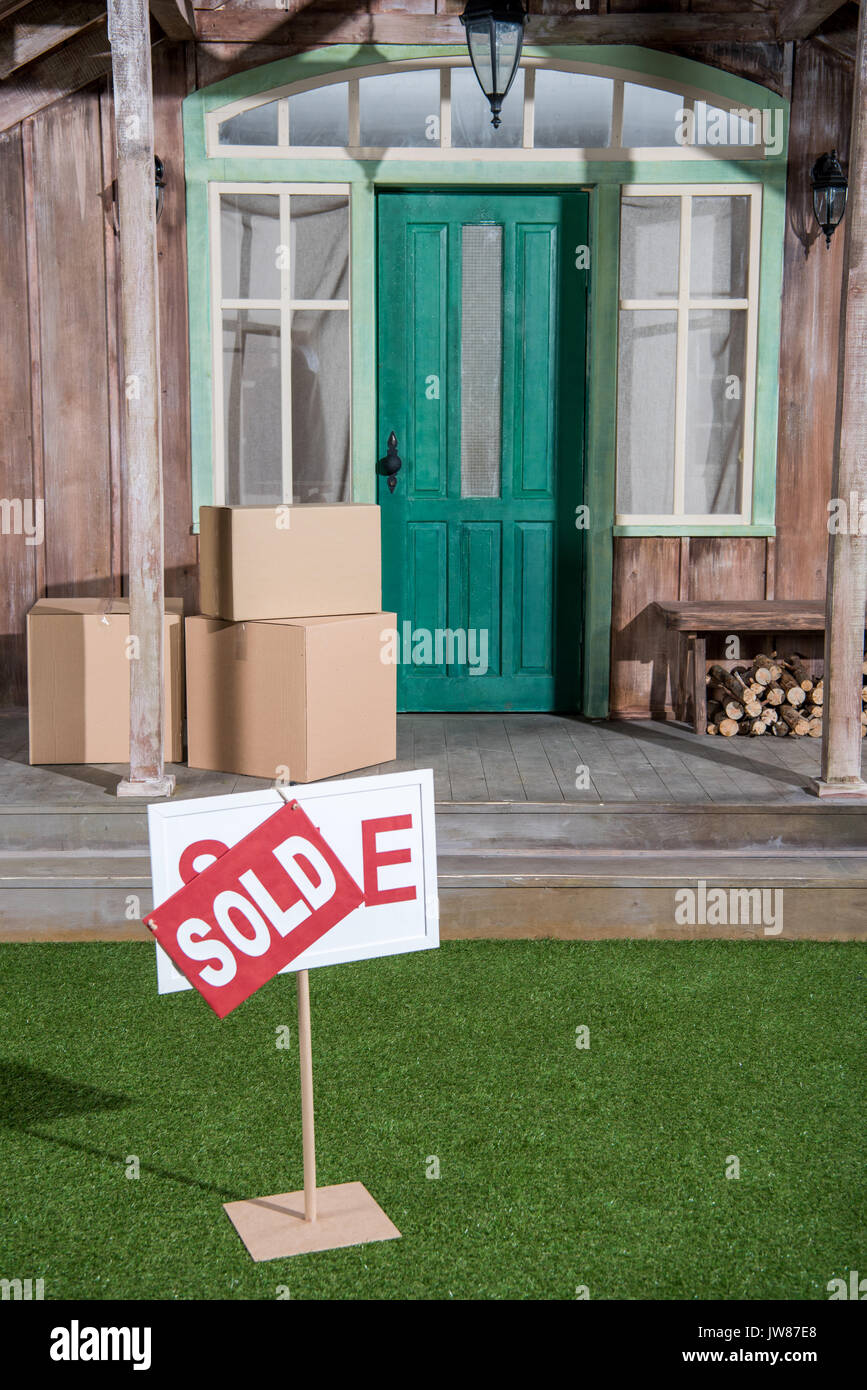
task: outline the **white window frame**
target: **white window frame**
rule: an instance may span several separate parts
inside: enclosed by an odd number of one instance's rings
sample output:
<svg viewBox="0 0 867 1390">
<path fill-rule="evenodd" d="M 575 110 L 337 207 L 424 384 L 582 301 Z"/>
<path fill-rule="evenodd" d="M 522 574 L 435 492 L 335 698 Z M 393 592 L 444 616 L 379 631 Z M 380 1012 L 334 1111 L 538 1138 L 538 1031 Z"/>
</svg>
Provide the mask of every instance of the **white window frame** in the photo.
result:
<svg viewBox="0 0 867 1390">
<path fill-rule="evenodd" d="M 422 160 L 525 161 L 529 158 L 555 162 L 583 159 L 595 161 L 655 160 L 763 160 L 767 156 L 762 140 L 761 120 L 750 119 L 754 142 L 722 146 L 625 147 L 622 143 L 624 92 L 626 83 L 680 95 L 684 110 L 693 111 L 697 101 L 703 101 L 717 109 L 736 113 L 755 110 L 694 86 L 622 68 L 523 55 L 520 66 L 524 73 L 524 97 L 522 145 L 512 148 L 451 147 L 451 72 L 456 68 L 472 68 L 468 57 L 451 56 L 390 62 L 325 73 L 231 102 L 208 113 L 205 119 L 207 157 L 273 159 L 299 158 L 376 160 L 403 159 Z M 436 146 L 364 147 L 359 144 L 359 80 L 365 77 L 440 69 L 440 139 Z M 597 149 L 534 147 L 534 78 L 537 70 L 553 70 L 608 78 L 614 82 L 610 145 Z M 348 83 L 348 142 L 346 146 L 297 146 L 289 144 L 288 96 L 340 83 Z M 220 145 L 218 128 L 224 120 L 278 100 L 278 145 Z"/>
<path fill-rule="evenodd" d="M 691 526 L 752 524 L 753 492 L 762 208 L 762 185 L 741 183 L 701 184 L 633 184 L 621 186 L 621 197 L 678 197 L 680 201 L 680 247 L 677 297 L 642 299 L 619 298 L 620 311 L 667 310 L 677 313 L 673 511 L 662 514 L 636 514 L 615 512 L 615 524 L 625 526 Z M 741 310 L 747 313 L 741 480 L 741 509 L 736 513 L 691 514 L 684 511 L 687 470 L 686 447 L 688 412 L 687 398 L 689 315 L 692 310 Z M 749 197 L 750 205 L 747 298 L 690 297 L 691 241 L 691 199 L 704 196 Z"/>
<path fill-rule="evenodd" d="M 338 311 L 347 313 L 349 395 L 351 401 L 352 381 L 351 257 L 349 298 L 325 301 L 296 299 L 291 296 L 291 252 L 280 268 L 280 297 L 276 299 L 240 299 L 224 297 L 222 293 L 222 252 L 220 200 L 222 194 L 265 194 L 279 198 L 280 246 L 291 246 L 291 199 L 293 194 L 319 195 L 326 194 L 345 195 L 347 199 L 348 232 L 351 248 L 351 185 L 347 183 L 295 182 L 214 182 L 208 184 L 208 208 L 211 287 L 212 421 L 214 448 L 214 505 L 225 505 L 227 464 L 224 413 L 223 342 L 223 311 L 234 309 L 276 310 L 280 315 L 281 447 L 283 502 L 291 503 L 293 498 L 292 435 L 292 388 L 291 367 L 292 315 L 295 310 Z M 350 462 L 352 457 L 352 442 L 350 437 Z M 350 497 L 352 484 L 350 463 Z"/>
</svg>

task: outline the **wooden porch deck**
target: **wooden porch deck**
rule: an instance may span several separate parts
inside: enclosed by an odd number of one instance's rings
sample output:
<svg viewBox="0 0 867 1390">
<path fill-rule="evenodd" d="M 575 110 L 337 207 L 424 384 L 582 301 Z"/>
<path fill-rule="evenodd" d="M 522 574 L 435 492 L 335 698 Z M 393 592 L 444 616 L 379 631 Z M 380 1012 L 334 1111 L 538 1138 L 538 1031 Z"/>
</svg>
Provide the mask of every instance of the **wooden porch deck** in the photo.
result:
<svg viewBox="0 0 867 1390">
<path fill-rule="evenodd" d="M 820 739 L 728 739 L 699 736 L 680 725 L 646 721 L 589 722 L 575 716 L 539 714 L 409 714 L 398 717 L 398 761 L 349 774 L 355 776 L 429 766 L 434 770 L 437 803 L 549 803 L 689 805 L 818 804 L 808 786 L 819 770 Z M 0 802 L 6 805 L 98 803 L 104 810 L 115 804 L 115 788 L 126 769 L 120 766 L 31 767 L 28 762 L 26 712 L 19 709 L 0 712 Z M 177 775 L 177 797 L 226 794 L 268 786 L 265 780 L 191 769 L 179 764 L 171 769 Z"/>
<path fill-rule="evenodd" d="M 762 926 L 677 924 L 673 896 L 679 888 L 710 884 L 785 889 L 787 938 L 861 939 L 867 932 L 867 807 L 817 799 L 808 788 L 819 764 L 820 740 L 709 738 L 679 726 L 645 722 L 592 723 L 563 715 L 403 715 L 399 722 L 399 759 L 350 775 L 431 766 L 436 780 L 438 872 L 442 937 L 562 937 L 630 936 L 763 938 Z M 146 803 L 115 796 L 124 767 L 29 767 L 26 716 L 19 711 L 0 714 L 0 940 L 138 939 L 147 936 L 140 917 L 152 905 Z M 177 798 L 192 798 L 268 787 L 266 781 L 177 767 Z M 132 899 L 141 909 L 131 920 L 126 907 Z M 587 768 L 587 786 L 576 786 L 581 768 Z"/>
</svg>

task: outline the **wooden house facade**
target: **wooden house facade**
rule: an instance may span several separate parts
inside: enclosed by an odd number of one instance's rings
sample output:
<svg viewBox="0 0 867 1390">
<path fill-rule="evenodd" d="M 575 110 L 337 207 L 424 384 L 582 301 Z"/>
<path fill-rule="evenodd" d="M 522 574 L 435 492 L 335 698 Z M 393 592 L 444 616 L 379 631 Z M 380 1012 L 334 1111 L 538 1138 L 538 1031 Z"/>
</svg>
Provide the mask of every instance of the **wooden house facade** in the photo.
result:
<svg viewBox="0 0 867 1390">
<path fill-rule="evenodd" d="M 573 709 L 593 717 L 671 714 L 675 650 L 655 600 L 824 598 L 841 339 L 844 232 L 825 244 L 811 210 L 810 167 L 832 147 L 848 167 L 859 6 L 834 0 L 653 0 L 531 1 L 521 68 L 493 132 L 471 69 L 455 0 L 190 3 L 151 3 L 154 149 L 164 169 L 157 232 L 165 592 L 197 611 L 197 513 L 203 501 L 381 501 L 387 602 L 415 622 L 489 630 L 491 679 L 403 689 L 405 709 Z M 0 363 L 3 534 L 0 549 L 0 701 L 18 706 L 26 701 L 25 615 L 38 596 L 127 594 L 130 573 L 112 61 L 104 4 L 0 3 Z M 393 429 L 404 460 L 403 486 L 392 497 L 376 469 Z"/>
</svg>

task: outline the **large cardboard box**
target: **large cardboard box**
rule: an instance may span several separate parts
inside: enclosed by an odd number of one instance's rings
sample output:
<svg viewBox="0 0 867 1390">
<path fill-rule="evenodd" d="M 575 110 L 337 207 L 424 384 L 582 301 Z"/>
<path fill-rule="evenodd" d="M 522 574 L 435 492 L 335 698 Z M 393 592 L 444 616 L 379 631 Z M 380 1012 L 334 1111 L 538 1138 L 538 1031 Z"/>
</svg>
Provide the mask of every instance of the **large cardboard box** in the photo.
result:
<svg viewBox="0 0 867 1390">
<path fill-rule="evenodd" d="M 396 665 L 383 659 L 382 632 L 395 629 L 396 615 L 379 612 L 365 615 L 298 618 L 233 624 L 199 615 L 186 620 L 188 762 L 191 767 L 307 782 L 390 761 L 396 757 Z"/>
<path fill-rule="evenodd" d="M 369 504 L 302 504 L 275 506 L 204 506 L 200 508 L 200 589 L 202 614 L 231 621 L 376 612 L 381 608 L 381 554 L 379 506 Z"/>
<path fill-rule="evenodd" d="M 73 598 L 39 599 L 27 616 L 29 727 L 30 764 L 129 763 L 130 710 L 129 603 L 128 599 Z M 164 666 L 165 712 L 164 755 L 167 762 L 182 761 L 183 669 L 183 600 L 167 598 L 164 631 Z"/>
</svg>

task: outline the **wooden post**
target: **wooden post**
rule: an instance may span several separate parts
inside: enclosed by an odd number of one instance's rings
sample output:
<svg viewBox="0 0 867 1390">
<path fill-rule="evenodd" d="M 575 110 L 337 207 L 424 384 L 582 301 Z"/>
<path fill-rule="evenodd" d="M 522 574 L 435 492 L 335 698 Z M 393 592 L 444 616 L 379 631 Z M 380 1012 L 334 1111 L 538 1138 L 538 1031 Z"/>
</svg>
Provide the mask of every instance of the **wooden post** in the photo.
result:
<svg viewBox="0 0 867 1390">
<path fill-rule="evenodd" d="M 130 618 L 130 776 L 118 785 L 118 795 L 167 796 L 174 790 L 174 777 L 165 776 L 163 754 L 163 658 L 164 590 L 163 520 L 160 432 L 160 398 L 153 106 L 149 8 L 146 0 L 108 0 L 108 32 L 111 45 L 116 137 L 121 306 L 124 371 L 123 391 L 126 456 Z"/>
<path fill-rule="evenodd" d="M 309 977 L 307 969 L 297 971 L 297 986 L 299 1033 L 299 1051 L 302 1109 L 302 1131 L 305 1221 L 312 1222 L 316 1220 L 317 1208 L 313 1089 L 311 1024 L 310 1019 Z"/>
<path fill-rule="evenodd" d="M 867 785 L 861 779 L 861 711 L 862 669 L 867 591 L 867 536 L 859 535 L 859 511 L 867 499 L 867 5 L 862 3 L 856 48 L 848 206 L 843 225 L 846 235 L 841 314 L 839 380 L 832 495 L 844 499 L 849 510 L 847 534 L 832 534 L 829 539 L 825 647 L 825 718 L 823 722 L 821 780 L 814 785 L 819 796 L 867 796 Z M 854 516 L 850 514 L 853 496 L 857 499 Z"/>
</svg>

